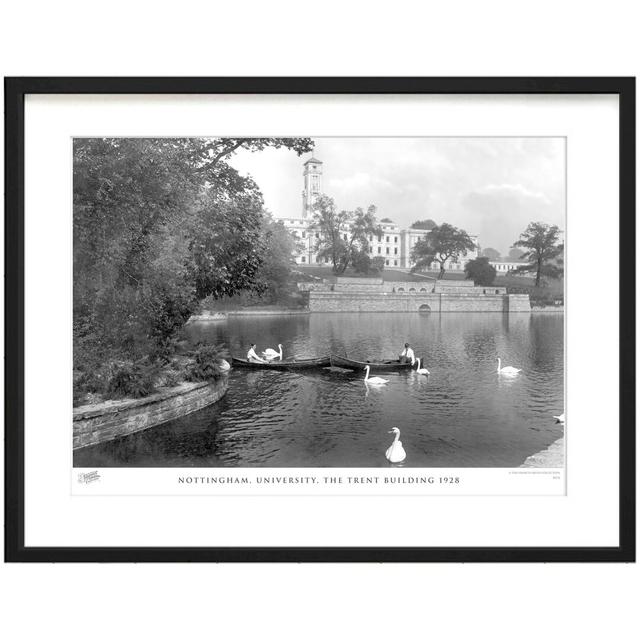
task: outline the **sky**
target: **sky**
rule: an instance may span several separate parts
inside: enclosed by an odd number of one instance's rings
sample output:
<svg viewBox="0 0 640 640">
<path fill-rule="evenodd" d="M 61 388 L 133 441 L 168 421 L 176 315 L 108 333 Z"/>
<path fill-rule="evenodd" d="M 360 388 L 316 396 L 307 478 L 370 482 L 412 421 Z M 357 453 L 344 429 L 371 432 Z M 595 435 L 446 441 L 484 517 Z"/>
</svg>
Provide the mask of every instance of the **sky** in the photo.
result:
<svg viewBox="0 0 640 640">
<path fill-rule="evenodd" d="M 417 220 L 431 218 L 438 224 L 447 222 L 476 235 L 482 248 L 493 247 L 504 256 L 530 221 L 540 221 L 558 225 L 563 231 L 565 224 L 565 138 L 510 138 L 316 138 L 313 156 L 323 162 L 323 192 L 334 199 L 338 209 L 366 208 L 371 204 L 376 205 L 378 219 L 388 217 L 403 228 Z M 293 151 L 269 149 L 258 153 L 241 152 L 230 161 L 242 173 L 251 175 L 263 191 L 266 207 L 277 217 L 299 217 L 302 209 L 303 164 L 311 155 L 299 157 Z"/>
</svg>

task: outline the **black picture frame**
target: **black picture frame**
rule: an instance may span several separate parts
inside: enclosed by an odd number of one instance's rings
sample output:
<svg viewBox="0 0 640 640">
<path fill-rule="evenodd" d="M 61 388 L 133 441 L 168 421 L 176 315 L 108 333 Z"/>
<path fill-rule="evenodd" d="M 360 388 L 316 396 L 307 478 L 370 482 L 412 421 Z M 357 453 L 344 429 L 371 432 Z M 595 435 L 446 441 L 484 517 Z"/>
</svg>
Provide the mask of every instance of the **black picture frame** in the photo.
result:
<svg viewBox="0 0 640 640">
<path fill-rule="evenodd" d="M 218 77 L 5 77 L 5 489 L 5 561 L 10 562 L 635 562 L 635 166 L 635 78 L 625 77 L 359 77 Z M 26 547 L 24 537 L 25 496 L 24 487 L 24 199 L 24 103 L 26 94 L 615 94 L 619 97 L 620 223 L 620 353 L 619 546 L 611 547 L 217 547 Z"/>
</svg>

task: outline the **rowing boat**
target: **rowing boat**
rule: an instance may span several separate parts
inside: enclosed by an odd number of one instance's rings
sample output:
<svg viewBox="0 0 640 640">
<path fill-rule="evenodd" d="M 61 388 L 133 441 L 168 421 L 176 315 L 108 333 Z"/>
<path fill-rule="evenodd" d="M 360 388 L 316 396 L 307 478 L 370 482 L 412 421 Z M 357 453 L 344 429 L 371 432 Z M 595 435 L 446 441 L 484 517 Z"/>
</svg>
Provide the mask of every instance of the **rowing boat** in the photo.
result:
<svg viewBox="0 0 640 640">
<path fill-rule="evenodd" d="M 371 372 L 384 371 L 396 371 L 409 370 L 413 365 L 410 363 L 402 363 L 397 360 L 375 360 L 359 361 L 332 354 L 330 358 L 332 366 L 347 369 L 355 370 L 357 371 L 362 370 L 368 365 Z"/>
<path fill-rule="evenodd" d="M 304 369 L 309 369 L 313 368 L 326 367 L 330 366 L 330 358 L 326 357 L 307 359 L 298 359 L 276 360 L 268 362 L 253 362 L 242 358 L 232 357 L 233 366 L 237 367 L 281 370 Z"/>
</svg>

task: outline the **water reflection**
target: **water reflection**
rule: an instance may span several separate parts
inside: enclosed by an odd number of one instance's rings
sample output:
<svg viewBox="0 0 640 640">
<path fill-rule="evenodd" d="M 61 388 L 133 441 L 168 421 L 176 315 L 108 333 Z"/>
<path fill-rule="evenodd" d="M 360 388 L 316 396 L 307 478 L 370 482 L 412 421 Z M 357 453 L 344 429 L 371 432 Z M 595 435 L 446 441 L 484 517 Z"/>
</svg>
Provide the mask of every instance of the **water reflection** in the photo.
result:
<svg viewBox="0 0 640 640">
<path fill-rule="evenodd" d="M 77 466 L 175 466 L 362 467 L 389 466 L 383 454 L 389 445 L 387 431 L 398 425 L 407 455 L 404 465 L 413 467 L 516 466 L 560 437 L 564 428 L 550 416 L 563 411 L 563 319 L 562 315 L 485 314 L 317 314 L 309 316 L 234 318 L 223 323 L 199 324 L 190 328 L 191 341 L 226 342 L 233 354 L 243 354 L 253 340 L 260 349 L 282 342 L 285 356 L 314 357 L 333 352 L 359 359 L 393 357 L 399 353 L 405 341 L 410 342 L 431 373 L 430 377 L 413 371 L 373 373 L 389 380 L 382 386 L 364 384 L 364 373 L 332 369 L 301 373 L 260 370 L 231 370 L 228 395 L 217 404 L 179 420 L 105 444 L 77 451 L 74 461 Z M 505 363 L 524 369 L 516 378 L 497 375 L 496 355 Z"/>
</svg>

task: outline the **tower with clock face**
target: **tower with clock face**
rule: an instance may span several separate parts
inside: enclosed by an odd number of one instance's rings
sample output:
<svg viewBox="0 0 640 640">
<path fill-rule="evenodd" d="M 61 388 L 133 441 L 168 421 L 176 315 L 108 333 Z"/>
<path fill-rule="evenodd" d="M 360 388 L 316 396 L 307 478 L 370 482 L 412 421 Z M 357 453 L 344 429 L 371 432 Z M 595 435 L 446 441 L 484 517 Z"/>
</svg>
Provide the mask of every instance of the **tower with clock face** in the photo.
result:
<svg viewBox="0 0 640 640">
<path fill-rule="evenodd" d="M 304 189 L 302 195 L 303 199 L 302 216 L 305 219 L 310 219 L 313 215 L 313 206 L 317 198 L 322 192 L 322 162 L 313 157 L 304 163 Z"/>
</svg>

